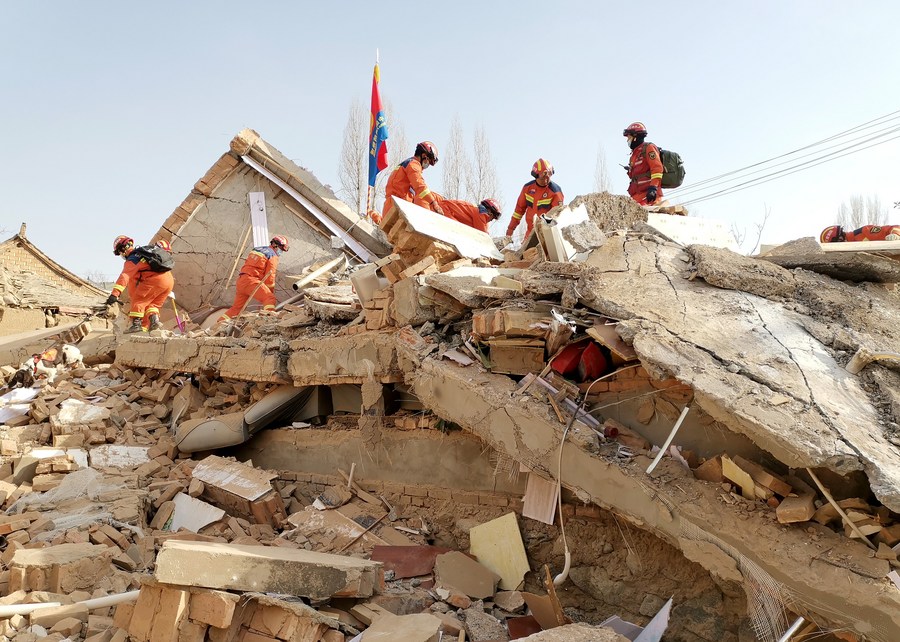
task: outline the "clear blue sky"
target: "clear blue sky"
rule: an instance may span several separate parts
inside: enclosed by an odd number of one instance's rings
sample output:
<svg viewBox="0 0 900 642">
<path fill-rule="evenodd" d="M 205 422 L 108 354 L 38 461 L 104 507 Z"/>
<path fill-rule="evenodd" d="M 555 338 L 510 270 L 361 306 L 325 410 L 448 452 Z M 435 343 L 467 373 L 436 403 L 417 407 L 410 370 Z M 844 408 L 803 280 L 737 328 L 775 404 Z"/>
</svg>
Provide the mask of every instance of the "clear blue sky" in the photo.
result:
<svg viewBox="0 0 900 642">
<path fill-rule="evenodd" d="M 74 2 L 5 2 L 0 57 L 2 141 L 0 226 L 12 234 L 26 220 L 29 239 L 79 275 L 95 270 L 113 278 L 122 266 L 109 247 L 118 233 L 147 241 L 243 127 L 252 127 L 274 146 L 336 188 L 338 158 L 349 105 L 356 97 L 368 103 L 375 49 L 381 49 L 382 95 L 394 104 L 410 142 L 430 138 L 441 148 L 454 115 L 459 114 L 469 139 L 476 124 L 486 127 L 508 210 L 539 155 L 552 161 L 567 199 L 592 191 L 598 145 L 604 148 L 614 191 L 625 192 L 623 127 L 635 119 L 647 123 L 651 141 L 682 153 L 688 172 L 686 185 L 798 148 L 900 108 L 899 2 L 886 0 L 852 3 L 831 1 L 677 2 L 320 2 Z M 900 139 L 731 196 L 703 202 L 692 213 L 752 227 L 769 207 L 771 214 L 762 242 L 773 243 L 813 234 L 834 221 L 838 206 L 854 194 L 877 195 L 889 206 L 900 199 Z M 440 165 L 424 174 L 432 187 L 440 189 Z"/>
</svg>

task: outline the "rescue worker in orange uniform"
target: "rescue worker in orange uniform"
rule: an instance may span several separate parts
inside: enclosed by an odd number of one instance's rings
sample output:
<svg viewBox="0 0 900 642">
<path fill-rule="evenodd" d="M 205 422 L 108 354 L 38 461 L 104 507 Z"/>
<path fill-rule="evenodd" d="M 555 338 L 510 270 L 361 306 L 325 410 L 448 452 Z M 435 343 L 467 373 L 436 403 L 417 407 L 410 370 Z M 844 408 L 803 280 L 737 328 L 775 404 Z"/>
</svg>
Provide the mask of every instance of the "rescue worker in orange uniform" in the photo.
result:
<svg viewBox="0 0 900 642">
<path fill-rule="evenodd" d="M 287 238 L 281 235 L 276 235 L 271 240 L 269 246 L 262 246 L 252 249 L 239 274 L 234 302 L 231 308 L 218 319 L 219 323 L 230 320 L 240 314 L 245 304 L 251 296 L 264 305 L 263 310 L 274 312 L 276 304 L 276 298 L 273 292 L 280 253 L 289 251 L 289 244 Z"/>
<path fill-rule="evenodd" d="M 117 302 L 121 292 L 127 288 L 131 302 L 129 316 L 133 321 L 124 333 L 133 333 L 161 328 L 158 311 L 174 287 L 174 279 L 171 271 L 153 271 L 147 257 L 147 250 L 152 248 L 135 248 L 133 239 L 126 236 L 118 236 L 114 242 L 114 254 L 123 257 L 126 265 L 117 280 L 110 295 L 105 302 L 106 306 Z M 166 241 L 159 241 L 165 244 L 162 249 L 170 250 Z"/>
<path fill-rule="evenodd" d="M 498 220 L 502 215 L 498 203 L 493 199 L 483 199 L 478 206 L 466 201 L 446 199 L 435 193 L 445 216 L 488 234 L 488 224 L 492 221 Z"/>
<path fill-rule="evenodd" d="M 652 205 L 662 200 L 663 195 L 661 184 L 664 171 L 659 149 L 652 143 L 644 142 L 648 133 L 643 123 L 639 122 L 633 122 L 623 132 L 629 146 L 632 151 L 628 166 L 626 170 L 631 181 L 628 188 L 629 195 L 637 202 L 642 205 Z"/>
<path fill-rule="evenodd" d="M 433 143 L 424 140 L 416 146 L 413 156 L 403 161 L 394 169 L 389 178 L 386 186 L 384 210 L 381 214 L 386 214 L 392 204 L 391 199 L 392 195 L 411 202 L 415 200 L 421 201 L 434 212 L 440 214 L 444 213 L 434 194 L 428 187 L 423 178 L 422 173 L 427 168 L 437 164 L 438 160 L 437 150 Z"/>
<path fill-rule="evenodd" d="M 564 203 L 564 195 L 559 185 L 549 179 L 555 174 L 552 164 L 541 158 L 534 163 L 530 174 L 534 179 L 524 185 L 517 200 L 513 215 L 506 231 L 506 236 L 512 236 L 524 215 L 526 223 L 526 237 L 530 234 L 534 226 L 535 216 L 546 213 L 553 208 Z"/>
<path fill-rule="evenodd" d="M 900 241 L 900 226 L 889 225 L 885 226 L 866 225 L 853 231 L 844 231 L 842 226 L 836 225 L 825 228 L 820 236 L 820 243 L 848 242 L 871 241 Z"/>
</svg>

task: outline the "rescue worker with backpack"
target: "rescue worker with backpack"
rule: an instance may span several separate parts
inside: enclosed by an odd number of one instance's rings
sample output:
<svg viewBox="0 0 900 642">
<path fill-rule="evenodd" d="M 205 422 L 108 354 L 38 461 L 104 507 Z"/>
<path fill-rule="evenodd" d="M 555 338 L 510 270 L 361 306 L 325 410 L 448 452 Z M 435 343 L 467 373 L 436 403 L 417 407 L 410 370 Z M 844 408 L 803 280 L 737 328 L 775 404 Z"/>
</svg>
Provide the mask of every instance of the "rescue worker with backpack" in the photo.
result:
<svg viewBox="0 0 900 642">
<path fill-rule="evenodd" d="M 128 289 L 131 305 L 129 316 L 132 321 L 124 333 L 133 333 L 161 328 L 158 312 L 175 285 L 171 271 L 174 266 L 170 244 L 164 240 L 158 241 L 156 245 L 136 247 L 132 238 L 125 236 L 117 236 L 113 243 L 114 255 L 123 257 L 125 265 L 105 303 L 108 306 L 118 303 L 118 299 L 122 291 Z"/>
<path fill-rule="evenodd" d="M 391 197 L 396 196 L 401 199 L 413 202 L 421 202 L 439 215 L 444 213 L 434 193 L 429 189 L 421 173 L 429 167 L 436 165 L 438 161 L 438 154 L 436 146 L 429 141 L 424 141 L 417 144 L 413 156 L 401 162 L 392 172 L 386 185 L 384 210 L 381 214 L 385 215 L 392 205 Z"/>
<path fill-rule="evenodd" d="M 660 152 L 656 145 L 645 141 L 648 131 L 642 122 L 634 122 L 624 129 L 623 133 L 629 146 L 632 151 L 628 166 L 626 170 L 631 181 L 628 188 L 629 195 L 641 205 L 652 205 L 663 199 L 662 182 L 664 170 Z"/>
<path fill-rule="evenodd" d="M 540 158 L 533 164 L 531 175 L 534 179 L 523 186 L 519 196 L 511 219 L 506 231 L 506 236 L 510 238 L 524 216 L 526 223 L 526 238 L 532 231 L 536 216 L 545 214 L 555 207 L 564 203 L 564 195 L 559 185 L 549 179 L 556 173 L 553 167 L 546 159 Z"/>
<path fill-rule="evenodd" d="M 239 274 L 236 289 L 236 293 L 233 305 L 216 321 L 219 323 L 226 322 L 240 315 L 251 297 L 264 305 L 263 310 L 267 312 L 274 312 L 276 305 L 276 298 L 274 294 L 274 286 L 280 253 L 289 251 L 289 244 L 287 238 L 281 235 L 276 235 L 271 240 L 269 246 L 254 247 L 249 254 Z"/>
<path fill-rule="evenodd" d="M 682 185 L 686 172 L 680 155 L 673 151 L 661 149 L 652 143 L 645 141 L 648 131 L 642 122 L 633 122 L 623 132 L 632 153 L 628 164 L 625 168 L 631 181 L 628 190 L 629 195 L 641 205 L 659 205 L 663 200 L 662 188 L 676 188 Z"/>
</svg>

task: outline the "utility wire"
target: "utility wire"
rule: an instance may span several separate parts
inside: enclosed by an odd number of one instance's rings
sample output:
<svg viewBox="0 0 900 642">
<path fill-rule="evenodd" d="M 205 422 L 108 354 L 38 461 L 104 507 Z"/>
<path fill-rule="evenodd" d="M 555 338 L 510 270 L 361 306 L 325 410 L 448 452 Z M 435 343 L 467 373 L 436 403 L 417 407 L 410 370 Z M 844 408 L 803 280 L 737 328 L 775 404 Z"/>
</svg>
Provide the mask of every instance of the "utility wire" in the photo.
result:
<svg viewBox="0 0 900 642">
<path fill-rule="evenodd" d="M 689 184 L 686 189 L 689 189 L 733 175 L 797 153 L 854 133 L 876 126 L 882 125 L 886 122 L 900 118 L 900 110 L 897 110 L 820 140 L 796 149 L 753 164 L 693 183 Z"/>
<path fill-rule="evenodd" d="M 805 167 L 789 168 L 794 170 L 792 171 L 784 170 L 773 174 L 768 180 L 762 180 L 767 178 L 766 176 L 760 177 L 704 196 L 700 196 L 682 203 L 684 205 L 696 203 L 712 199 L 716 197 L 741 191 L 802 171 L 806 170 L 821 164 L 828 162 L 881 145 L 894 140 L 900 139 L 899 135 L 875 143 L 866 147 L 859 149 L 854 149 L 841 154 L 829 155 L 823 159 L 815 159 L 801 165 L 809 165 Z M 820 162 L 813 162 L 816 160 Z"/>
<path fill-rule="evenodd" d="M 798 156 L 796 158 L 778 163 L 731 178 L 725 178 L 718 180 L 708 179 L 704 182 L 708 185 L 693 184 L 679 191 L 677 195 L 682 197 L 689 193 L 701 191 L 705 191 L 717 185 L 721 185 L 772 169 L 779 166 L 788 165 L 804 158 L 824 153 L 825 151 L 837 148 L 851 141 L 845 141 L 819 149 L 819 150 Z M 869 138 L 863 140 L 859 140 L 850 146 L 860 145 L 884 136 L 888 136 L 900 130 L 900 123 L 874 132 L 866 134 Z M 735 170 L 732 174 L 744 171 L 742 170 Z M 844 150 L 840 149 L 833 153 L 838 153 Z"/>
</svg>

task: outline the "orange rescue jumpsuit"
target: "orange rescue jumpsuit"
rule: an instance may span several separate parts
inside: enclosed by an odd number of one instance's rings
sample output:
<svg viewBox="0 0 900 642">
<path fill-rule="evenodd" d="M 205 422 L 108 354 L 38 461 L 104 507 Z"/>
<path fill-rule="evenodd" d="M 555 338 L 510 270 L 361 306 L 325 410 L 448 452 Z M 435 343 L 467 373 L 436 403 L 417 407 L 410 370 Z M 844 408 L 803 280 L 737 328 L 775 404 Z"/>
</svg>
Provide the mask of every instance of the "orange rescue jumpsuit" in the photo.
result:
<svg viewBox="0 0 900 642">
<path fill-rule="evenodd" d="M 113 288 L 111 295 L 118 298 L 123 290 L 127 288 L 131 299 L 131 306 L 128 317 L 143 319 L 142 324 L 145 328 L 149 328 L 149 315 L 158 314 L 174 286 L 174 279 L 171 271 L 161 272 L 154 272 L 145 258 L 140 255 L 136 248 L 129 253 L 125 260 L 125 265 Z"/>
<path fill-rule="evenodd" d="M 534 220 L 537 214 L 544 214 L 556 206 L 564 204 L 564 195 L 558 184 L 550 181 L 546 187 L 540 187 L 535 179 L 524 185 L 518 198 L 514 212 L 506 232 L 506 236 L 511 236 L 524 215 L 527 227 L 526 232 L 526 237 L 530 234 L 534 226 Z"/>
<path fill-rule="evenodd" d="M 850 232 L 844 232 L 845 240 L 849 242 L 868 241 L 881 241 L 888 240 L 887 237 L 892 235 L 896 236 L 900 236 L 900 226 L 894 226 L 890 225 L 884 226 L 867 225 Z"/>
<path fill-rule="evenodd" d="M 628 189 L 629 195 L 641 205 L 647 205 L 647 190 L 651 185 L 657 187 L 657 197 L 653 204 L 657 204 L 663 200 L 663 192 L 661 186 L 661 182 L 663 174 L 663 166 L 658 148 L 652 143 L 643 143 L 635 148 L 632 152 L 629 163 L 628 175 L 631 180 Z"/>
<path fill-rule="evenodd" d="M 271 246 L 262 246 L 255 248 L 251 251 L 242 268 L 238 278 L 234 303 L 217 321 L 226 321 L 237 316 L 252 294 L 254 299 L 264 304 L 264 310 L 275 310 L 276 298 L 273 292 L 279 256 Z"/>
<path fill-rule="evenodd" d="M 482 213 L 477 205 L 464 201 L 446 199 L 437 194 L 439 204 L 443 210 L 445 216 L 483 232 L 488 233 L 488 227 L 489 217 Z"/>
<path fill-rule="evenodd" d="M 381 215 L 385 215 L 392 205 L 391 195 L 409 201 L 423 202 L 428 207 L 436 200 L 435 196 L 428 187 L 423 178 L 422 173 L 423 169 L 419 160 L 414 156 L 403 161 L 394 169 L 389 178 L 386 186 L 384 210 Z"/>
</svg>

